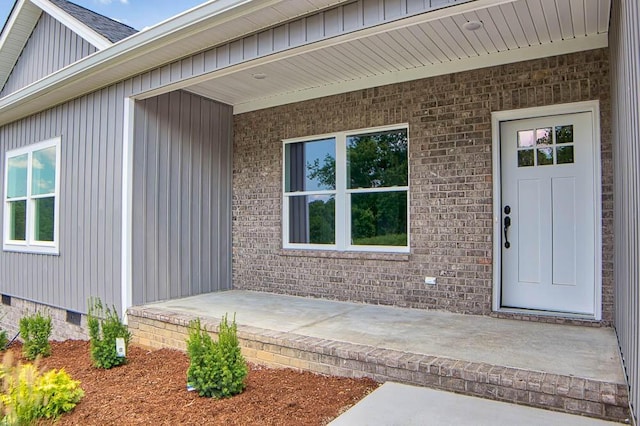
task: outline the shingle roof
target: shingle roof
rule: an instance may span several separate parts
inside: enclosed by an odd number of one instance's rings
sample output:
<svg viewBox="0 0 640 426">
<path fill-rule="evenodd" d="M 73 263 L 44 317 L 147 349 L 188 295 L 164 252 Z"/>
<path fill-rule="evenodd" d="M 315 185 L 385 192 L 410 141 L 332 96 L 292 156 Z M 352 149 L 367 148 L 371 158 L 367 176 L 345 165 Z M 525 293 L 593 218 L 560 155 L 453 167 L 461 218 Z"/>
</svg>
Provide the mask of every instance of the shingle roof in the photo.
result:
<svg viewBox="0 0 640 426">
<path fill-rule="evenodd" d="M 65 0 L 49 0 L 54 4 L 98 33 L 113 43 L 121 40 L 129 36 L 138 32 L 136 29 L 94 12 L 90 10 Z"/>
</svg>

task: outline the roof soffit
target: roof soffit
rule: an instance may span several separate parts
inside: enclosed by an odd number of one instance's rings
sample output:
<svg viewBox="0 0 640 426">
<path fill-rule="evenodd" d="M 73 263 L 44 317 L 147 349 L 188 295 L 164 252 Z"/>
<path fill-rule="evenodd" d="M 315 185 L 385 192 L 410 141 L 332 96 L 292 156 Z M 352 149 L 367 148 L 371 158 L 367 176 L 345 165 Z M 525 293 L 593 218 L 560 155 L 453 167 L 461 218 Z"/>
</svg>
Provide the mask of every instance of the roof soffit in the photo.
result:
<svg viewBox="0 0 640 426">
<path fill-rule="evenodd" d="M 0 88 L 2 88 L 11 72 L 34 29 L 42 13 L 42 9 L 36 6 L 28 0 L 18 0 L 8 18 L 0 37 Z"/>
</svg>

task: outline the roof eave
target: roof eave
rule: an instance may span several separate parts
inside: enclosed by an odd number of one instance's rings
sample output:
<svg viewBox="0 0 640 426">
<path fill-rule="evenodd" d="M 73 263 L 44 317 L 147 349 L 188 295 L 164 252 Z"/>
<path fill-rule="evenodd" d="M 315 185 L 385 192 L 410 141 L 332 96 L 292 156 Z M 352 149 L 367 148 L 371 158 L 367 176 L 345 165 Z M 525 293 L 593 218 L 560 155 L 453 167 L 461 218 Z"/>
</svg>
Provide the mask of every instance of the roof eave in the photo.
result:
<svg viewBox="0 0 640 426">
<path fill-rule="evenodd" d="M 19 0 L 14 6 L 0 36 L 0 88 L 3 87 L 27 41 L 31 33 L 35 27 L 41 15 L 42 11 L 28 0 Z"/>
</svg>

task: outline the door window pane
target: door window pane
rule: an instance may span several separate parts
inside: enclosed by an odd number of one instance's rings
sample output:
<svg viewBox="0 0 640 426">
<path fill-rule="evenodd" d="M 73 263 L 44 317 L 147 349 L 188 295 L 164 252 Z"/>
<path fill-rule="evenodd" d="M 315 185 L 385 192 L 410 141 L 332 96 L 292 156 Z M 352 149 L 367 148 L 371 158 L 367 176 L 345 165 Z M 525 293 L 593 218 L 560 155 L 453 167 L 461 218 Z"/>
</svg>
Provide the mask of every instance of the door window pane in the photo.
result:
<svg viewBox="0 0 640 426">
<path fill-rule="evenodd" d="M 55 192 L 55 178 L 56 156 L 56 147 L 54 146 L 45 149 L 33 152 L 32 157 L 32 195 L 50 194 Z"/>
<path fill-rule="evenodd" d="M 321 140 L 286 144 L 285 147 L 285 168 L 286 172 L 285 181 L 285 192 L 291 192 L 306 191 L 331 190 L 335 189 L 335 138 Z"/>
<path fill-rule="evenodd" d="M 550 128 L 545 128 L 541 129 L 537 129 L 536 132 L 536 145 L 551 145 L 552 143 L 552 129 Z"/>
<path fill-rule="evenodd" d="M 531 148 L 527 150 L 522 150 L 518 151 L 518 167 L 526 167 L 533 166 L 534 164 L 534 152 Z"/>
<path fill-rule="evenodd" d="M 532 147 L 534 144 L 534 131 L 532 130 L 525 130 L 523 131 L 518 131 L 518 147 L 521 148 L 528 147 Z"/>
<path fill-rule="evenodd" d="M 26 241 L 26 200 L 21 200 L 19 201 L 13 201 L 8 203 L 9 209 L 9 239 L 13 241 Z"/>
<path fill-rule="evenodd" d="M 349 189 L 391 187 L 408 185 L 408 150 L 407 129 L 395 130 L 361 135 L 347 136 L 347 184 Z"/>
<path fill-rule="evenodd" d="M 55 197 L 48 197 L 46 198 L 39 198 L 34 201 L 35 208 L 34 221 L 35 219 L 34 238 L 37 241 L 41 241 L 54 242 L 54 236 L 55 206 Z"/>
<path fill-rule="evenodd" d="M 335 244 L 335 196 L 311 195 L 304 195 L 302 196 L 293 196 L 289 197 L 289 242 L 294 243 L 317 244 Z"/>
<path fill-rule="evenodd" d="M 574 162 L 574 146 L 563 146 L 557 148 L 557 164 L 568 164 Z"/>
<path fill-rule="evenodd" d="M 563 126 L 555 126 L 556 138 L 556 143 L 560 144 L 565 143 L 573 143 L 573 125 L 567 125 Z"/>
<path fill-rule="evenodd" d="M 537 157 L 538 165 L 551 165 L 554 163 L 553 158 L 553 148 L 539 148 L 537 151 Z"/>
<path fill-rule="evenodd" d="M 8 159 L 7 194 L 7 198 L 25 197 L 27 194 L 27 180 L 28 158 L 28 154 L 12 157 Z"/>
<path fill-rule="evenodd" d="M 360 245 L 407 246 L 407 191 L 398 192 L 373 192 L 351 194 L 351 213 L 352 245 Z"/>
</svg>

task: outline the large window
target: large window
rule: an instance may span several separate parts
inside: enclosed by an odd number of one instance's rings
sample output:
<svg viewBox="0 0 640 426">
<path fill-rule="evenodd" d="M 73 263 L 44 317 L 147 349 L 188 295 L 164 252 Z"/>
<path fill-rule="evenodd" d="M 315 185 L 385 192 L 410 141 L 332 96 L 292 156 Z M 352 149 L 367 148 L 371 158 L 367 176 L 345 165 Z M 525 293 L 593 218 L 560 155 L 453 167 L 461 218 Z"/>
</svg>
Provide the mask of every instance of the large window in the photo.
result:
<svg viewBox="0 0 640 426">
<path fill-rule="evenodd" d="M 285 248 L 309 248 L 345 250 L 392 251 L 405 252 L 409 251 L 408 208 L 408 134 L 406 125 L 339 133 L 317 137 L 284 141 L 284 221 L 283 225 L 284 243 Z"/>
<path fill-rule="evenodd" d="M 60 139 L 56 138 L 7 152 L 5 164 L 4 247 L 5 251 L 16 251 L 58 254 L 58 221 L 59 147 Z"/>
</svg>

